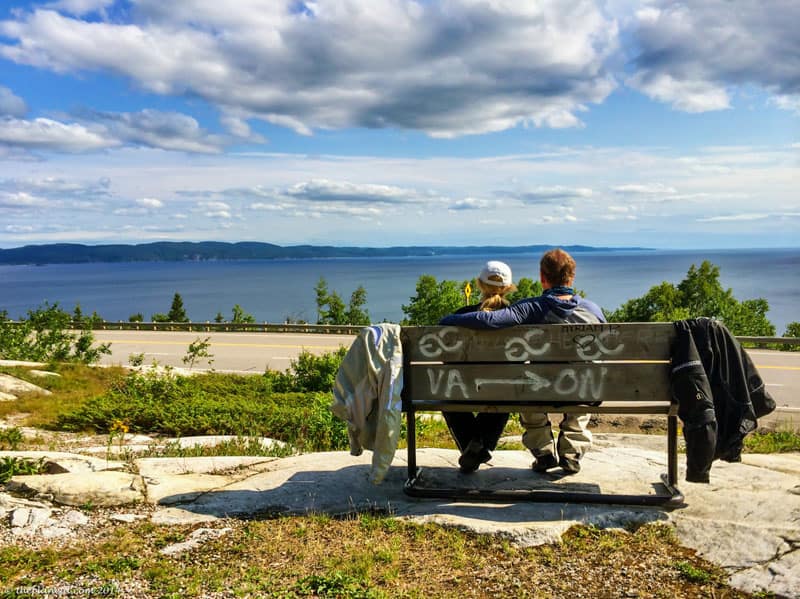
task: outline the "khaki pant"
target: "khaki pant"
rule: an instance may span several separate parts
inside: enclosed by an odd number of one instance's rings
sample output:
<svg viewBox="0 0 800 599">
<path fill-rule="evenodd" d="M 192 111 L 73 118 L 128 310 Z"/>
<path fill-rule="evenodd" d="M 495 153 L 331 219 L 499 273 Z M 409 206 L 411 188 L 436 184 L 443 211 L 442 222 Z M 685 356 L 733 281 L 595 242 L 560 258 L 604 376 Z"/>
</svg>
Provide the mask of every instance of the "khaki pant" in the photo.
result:
<svg viewBox="0 0 800 599">
<path fill-rule="evenodd" d="M 591 447 L 592 435 L 588 428 L 590 414 L 565 413 L 561 422 L 556 451 L 556 444 L 553 438 L 551 424 L 546 413 L 536 412 L 520 412 L 520 421 L 525 430 L 522 437 L 522 442 L 537 458 L 547 454 L 551 454 L 557 457 L 564 456 L 580 459 Z"/>
</svg>

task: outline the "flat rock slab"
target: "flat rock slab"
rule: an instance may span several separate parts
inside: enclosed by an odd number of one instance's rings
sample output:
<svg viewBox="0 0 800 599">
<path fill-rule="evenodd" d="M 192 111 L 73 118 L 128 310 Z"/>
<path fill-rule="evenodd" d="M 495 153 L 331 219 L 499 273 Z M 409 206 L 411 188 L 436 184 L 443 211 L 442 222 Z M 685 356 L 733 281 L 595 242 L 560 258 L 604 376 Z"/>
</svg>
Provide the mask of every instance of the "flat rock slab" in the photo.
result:
<svg viewBox="0 0 800 599">
<path fill-rule="evenodd" d="M 114 471 L 104 471 L 91 473 L 71 473 L 47 475 L 14 476 L 6 484 L 6 489 L 13 493 L 33 493 L 40 496 L 52 497 L 53 502 L 61 505 L 78 506 L 91 505 L 95 507 L 114 507 L 141 503 L 145 500 L 143 483 L 139 475 Z"/>
<path fill-rule="evenodd" d="M 43 460 L 50 474 L 71 472 L 75 473 L 86 472 L 96 472 L 108 470 L 122 470 L 126 465 L 122 462 L 103 459 L 69 452 L 43 451 L 0 451 L 0 458 L 8 457 L 34 461 Z"/>
<path fill-rule="evenodd" d="M 45 395 L 50 395 L 51 392 L 31 383 L 6 374 L 0 374 L 0 392 L 3 392 L 11 394 L 28 393 L 35 393 Z"/>
</svg>

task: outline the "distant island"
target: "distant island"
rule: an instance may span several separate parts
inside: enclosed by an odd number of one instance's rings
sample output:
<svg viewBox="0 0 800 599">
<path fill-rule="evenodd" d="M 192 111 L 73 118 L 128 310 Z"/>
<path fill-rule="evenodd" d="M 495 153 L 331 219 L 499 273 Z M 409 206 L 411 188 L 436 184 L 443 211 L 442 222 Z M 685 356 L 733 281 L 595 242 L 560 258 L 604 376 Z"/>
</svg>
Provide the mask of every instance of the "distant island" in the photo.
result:
<svg viewBox="0 0 800 599">
<path fill-rule="evenodd" d="M 552 247 L 551 245 L 505 246 L 401 246 L 384 248 L 319 246 L 308 245 L 282 246 L 261 242 L 155 242 L 142 244 L 83 245 L 66 243 L 22 246 L 18 248 L 0 249 L 0 264 L 20 265 L 27 264 L 57 264 L 103 262 L 190 261 L 276 259 L 378 257 L 402 257 L 460 255 L 503 255 L 527 253 L 540 253 Z M 596 247 L 580 245 L 563 246 L 568 252 L 581 252 L 647 250 L 651 248 L 629 247 Z"/>
</svg>

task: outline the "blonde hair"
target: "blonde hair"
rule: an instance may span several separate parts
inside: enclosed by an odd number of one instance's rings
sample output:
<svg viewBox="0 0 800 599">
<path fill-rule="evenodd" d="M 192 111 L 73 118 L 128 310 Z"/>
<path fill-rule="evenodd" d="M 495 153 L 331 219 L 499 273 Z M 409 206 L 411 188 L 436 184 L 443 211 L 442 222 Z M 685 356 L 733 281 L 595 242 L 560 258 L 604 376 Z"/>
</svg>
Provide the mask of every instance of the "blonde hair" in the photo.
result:
<svg viewBox="0 0 800 599">
<path fill-rule="evenodd" d="M 505 295 L 517 290 L 516 285 L 512 284 L 502 287 L 492 286 L 485 283 L 478 278 L 476 281 L 477 286 L 481 291 L 481 301 L 479 307 L 479 311 L 492 311 L 506 307 L 510 305 L 509 301 L 505 299 Z M 490 275 L 490 279 L 500 282 L 499 275 Z"/>
</svg>

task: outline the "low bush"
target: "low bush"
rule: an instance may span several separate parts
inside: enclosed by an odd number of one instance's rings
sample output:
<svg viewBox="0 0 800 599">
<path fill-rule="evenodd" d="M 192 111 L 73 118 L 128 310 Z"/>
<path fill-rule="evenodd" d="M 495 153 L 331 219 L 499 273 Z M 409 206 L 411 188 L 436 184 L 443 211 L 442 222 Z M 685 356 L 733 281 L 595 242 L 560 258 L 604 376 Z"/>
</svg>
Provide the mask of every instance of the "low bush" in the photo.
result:
<svg viewBox="0 0 800 599">
<path fill-rule="evenodd" d="M 337 351 L 316 355 L 304 350 L 299 355 L 296 360 L 292 360 L 290 368 L 286 372 L 270 371 L 265 372 L 264 377 L 270 390 L 277 392 L 329 392 L 333 387 L 336 374 L 347 351 L 346 347 L 340 347 Z"/>
<path fill-rule="evenodd" d="M 333 417 L 330 407 L 332 399 L 330 393 L 302 393 L 294 392 L 272 393 L 267 378 L 214 373 L 195 377 L 186 377 L 152 371 L 131 373 L 115 382 L 107 392 L 88 400 L 78 407 L 57 417 L 56 427 L 65 430 L 91 430 L 108 433 L 114 421 L 124 422 L 131 432 L 157 433 L 175 436 L 208 435 L 232 435 L 265 436 L 287 442 L 302 451 L 325 451 L 345 448 L 348 444 L 345 423 Z"/>
<path fill-rule="evenodd" d="M 0 359 L 13 360 L 26 360 L 50 362 L 79 362 L 90 363 L 97 362 L 101 356 L 110 353 L 109 344 L 95 345 L 91 328 L 92 318 L 80 316 L 77 321 L 82 328 L 77 333 L 71 330 L 74 319 L 72 315 L 60 309 L 57 303 L 52 305 L 45 303 L 42 307 L 28 311 L 28 317 L 17 322 L 10 321 L 6 310 L 0 311 Z"/>
</svg>

